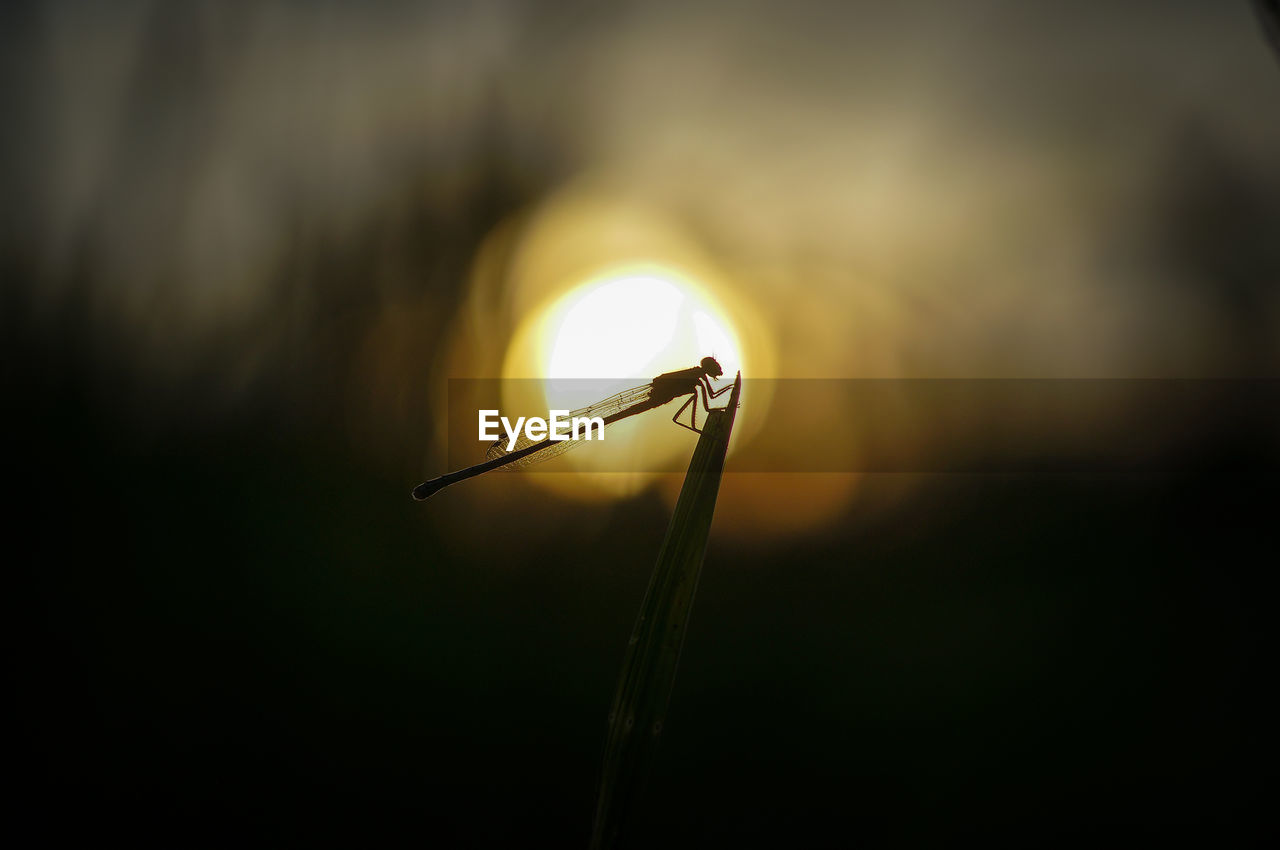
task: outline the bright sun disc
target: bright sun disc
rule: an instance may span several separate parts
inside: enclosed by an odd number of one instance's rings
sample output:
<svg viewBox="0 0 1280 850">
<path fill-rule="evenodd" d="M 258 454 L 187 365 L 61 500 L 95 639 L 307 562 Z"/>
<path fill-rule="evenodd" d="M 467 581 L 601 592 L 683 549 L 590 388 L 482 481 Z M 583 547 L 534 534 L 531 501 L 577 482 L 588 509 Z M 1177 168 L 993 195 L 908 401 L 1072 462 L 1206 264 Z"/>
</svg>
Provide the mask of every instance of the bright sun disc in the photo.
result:
<svg viewBox="0 0 1280 850">
<path fill-rule="evenodd" d="M 550 379 L 577 378 L 650 378 L 660 372 L 696 365 L 704 356 L 715 356 L 729 376 L 741 368 L 737 339 L 718 316 L 719 310 L 692 283 L 675 276 L 649 273 L 615 277 L 585 285 L 566 294 L 550 309 L 545 326 L 550 347 L 546 375 Z"/>
<path fill-rule="evenodd" d="M 647 266 L 619 269 L 598 276 L 561 295 L 536 312 L 516 336 L 504 370 L 506 378 L 538 376 L 544 409 L 572 409 L 590 404 L 623 389 L 643 384 L 661 373 L 697 366 L 703 357 L 713 356 L 725 371 L 717 386 L 724 386 L 743 366 L 739 337 L 724 308 L 695 281 L 671 269 Z M 631 471 L 614 475 L 585 477 L 537 476 L 553 489 L 584 496 L 603 490 L 617 495 L 637 491 L 654 477 L 646 471 L 690 452 L 689 433 L 666 422 L 679 405 L 674 403 L 664 417 L 661 410 L 612 425 L 602 443 L 558 458 L 559 471 L 600 472 Z M 532 408 L 527 382 L 508 382 L 509 389 L 525 398 L 503 398 L 514 409 Z"/>
</svg>

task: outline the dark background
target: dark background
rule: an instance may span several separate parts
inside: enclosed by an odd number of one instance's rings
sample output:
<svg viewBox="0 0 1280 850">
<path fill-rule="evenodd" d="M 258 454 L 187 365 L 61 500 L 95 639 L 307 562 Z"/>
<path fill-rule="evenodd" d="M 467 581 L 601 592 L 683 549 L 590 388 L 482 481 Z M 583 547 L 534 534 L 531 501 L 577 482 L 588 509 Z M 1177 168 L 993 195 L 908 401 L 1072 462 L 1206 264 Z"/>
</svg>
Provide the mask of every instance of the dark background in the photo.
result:
<svg viewBox="0 0 1280 850">
<path fill-rule="evenodd" d="M 218 289 L 219 245 L 193 247 L 179 224 L 213 152 L 238 142 L 213 129 L 266 119 L 238 111 L 222 80 L 256 90 L 259 65 L 235 63 L 244 44 L 310 32 L 324 57 L 352 43 L 393 39 L 402 4 L 359 13 L 329 3 L 326 26 L 288 2 L 255 13 L 196 3 L 122 4 L 116 11 L 73 4 L 8 4 L 3 14 L 6 112 L 2 317 L 13 493 L 7 564 L 16 573 L 12 734 L 22 818 L 38 834 L 186 844 L 395 836 L 446 847 L 586 846 L 614 677 L 670 512 L 653 492 L 609 505 L 544 504 L 534 522 L 478 502 L 411 503 L 406 493 L 433 465 L 423 453 L 438 422 L 423 390 L 463 296 L 465 271 L 483 236 L 593 161 L 581 113 L 539 112 L 512 90 L 451 65 L 440 88 L 475 95 L 466 117 L 403 132 L 436 141 L 427 155 L 381 148 L 397 179 L 360 178 L 331 198 L 342 147 L 314 167 L 332 180 L 319 190 L 264 155 L 252 180 L 274 186 L 248 206 L 274 242 L 240 302 Z M 1203 437 L 1163 468 L 1139 475 L 872 475 L 837 519 L 803 533 L 751 540 L 714 532 L 640 836 L 642 846 L 914 844 L 962 835 L 995 835 L 1022 841 L 1081 836 L 1256 837 L 1273 776 L 1271 662 L 1263 647 L 1278 490 L 1273 434 L 1209 411 Z M 1162 292 L 1211 322 L 1213 346 L 1185 351 L 1177 334 L 1143 351 L 1182 353 L 1211 377 L 1275 377 L 1277 176 L 1240 151 L 1275 134 L 1276 115 L 1220 131 L 1208 106 L 1167 137 L 1164 178 L 1136 212 L 1143 226 L 1106 239 L 1107 275 L 1154 280 L 1135 302 L 1159 314 Z M 1214 85 L 1254 87 L 1280 113 L 1280 73 L 1246 4 L 1213 4 L 1228 23 L 1207 27 L 1194 4 L 1136 4 L 1113 22 L 1110 4 L 982 4 L 993 44 L 1070 37 L 1061 72 L 1121 110 L 1168 96 L 1122 76 L 1086 77 L 1115 42 L 1183 60 L 1190 32 L 1204 36 L 1194 68 L 1245 55 L 1256 72 Z M 629 26 L 592 5 L 554 4 L 536 12 L 496 3 L 480 14 L 513 19 L 501 81 L 559 45 Z M 389 370 L 371 374 L 368 343 L 409 302 L 418 325 Z M 833 31 L 834 52 L 862 22 L 805 5 L 790 22 L 801 31 Z M 112 99 L 84 93 L 116 51 L 134 58 Z M 327 143 L 304 123 L 280 130 L 280 147 L 303 160 Z M 358 61 L 306 84 L 339 109 L 343 68 L 362 74 Z M 391 385 L 396 417 L 352 387 Z M 777 22 L 766 3 L 739 13 L 767 33 Z M 980 67 L 991 55 L 978 41 L 950 56 Z M 463 14 L 423 7 L 424 33 Z M 371 137 L 397 139 L 400 125 L 368 119 Z M 1072 312 L 1064 335 L 1089 334 Z M 979 316 L 1003 329 L 1018 318 Z"/>
</svg>

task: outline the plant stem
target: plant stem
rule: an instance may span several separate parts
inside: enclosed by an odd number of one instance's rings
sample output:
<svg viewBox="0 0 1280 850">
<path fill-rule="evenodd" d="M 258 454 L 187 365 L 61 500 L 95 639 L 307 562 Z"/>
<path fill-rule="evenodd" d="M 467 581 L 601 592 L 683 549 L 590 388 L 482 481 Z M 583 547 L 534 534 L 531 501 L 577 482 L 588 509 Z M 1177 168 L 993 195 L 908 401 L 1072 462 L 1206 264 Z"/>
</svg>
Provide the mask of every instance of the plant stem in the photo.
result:
<svg viewBox="0 0 1280 850">
<path fill-rule="evenodd" d="M 591 845 L 594 850 L 610 850 L 619 846 L 632 819 L 651 766 L 664 721 L 705 552 L 726 455 L 741 390 L 741 376 L 739 372 L 726 408 L 709 412 L 689 467 L 627 649 L 612 707 Z"/>
</svg>

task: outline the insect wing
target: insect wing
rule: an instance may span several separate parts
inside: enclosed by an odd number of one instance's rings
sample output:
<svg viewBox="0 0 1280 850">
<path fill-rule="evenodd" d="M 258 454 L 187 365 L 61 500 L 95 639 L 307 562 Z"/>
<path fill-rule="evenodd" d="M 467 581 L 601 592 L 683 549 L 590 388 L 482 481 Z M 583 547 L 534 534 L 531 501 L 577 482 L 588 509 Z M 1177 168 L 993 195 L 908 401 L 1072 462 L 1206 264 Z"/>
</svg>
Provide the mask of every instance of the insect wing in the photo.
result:
<svg viewBox="0 0 1280 850">
<path fill-rule="evenodd" d="M 593 404 L 570 412 L 570 419 L 583 417 L 607 419 L 630 408 L 648 401 L 652 391 L 652 384 L 648 384 L 624 390 Z M 545 447 L 509 464 L 507 469 L 524 467 L 556 457 L 587 441 L 570 439 L 550 443 Z M 508 439 L 501 438 L 490 445 L 486 455 L 490 461 L 529 447 L 540 441 L 530 440 L 523 431 L 518 435 L 515 445 L 508 449 Z"/>
</svg>

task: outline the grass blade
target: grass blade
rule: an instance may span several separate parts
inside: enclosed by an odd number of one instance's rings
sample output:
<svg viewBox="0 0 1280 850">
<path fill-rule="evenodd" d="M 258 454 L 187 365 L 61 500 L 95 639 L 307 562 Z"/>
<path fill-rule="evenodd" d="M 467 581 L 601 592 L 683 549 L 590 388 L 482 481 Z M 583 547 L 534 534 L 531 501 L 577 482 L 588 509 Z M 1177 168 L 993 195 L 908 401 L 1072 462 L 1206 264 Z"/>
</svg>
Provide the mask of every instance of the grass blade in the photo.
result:
<svg viewBox="0 0 1280 850">
<path fill-rule="evenodd" d="M 653 759 L 675 679 L 676 669 L 705 553 L 730 436 L 736 414 L 741 387 L 741 375 L 737 375 L 727 408 L 710 411 L 692 458 L 675 509 L 629 643 L 612 706 L 592 841 L 593 850 L 612 850 L 624 839 Z"/>
</svg>

